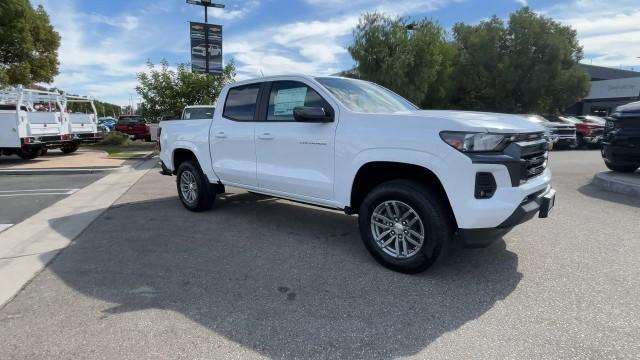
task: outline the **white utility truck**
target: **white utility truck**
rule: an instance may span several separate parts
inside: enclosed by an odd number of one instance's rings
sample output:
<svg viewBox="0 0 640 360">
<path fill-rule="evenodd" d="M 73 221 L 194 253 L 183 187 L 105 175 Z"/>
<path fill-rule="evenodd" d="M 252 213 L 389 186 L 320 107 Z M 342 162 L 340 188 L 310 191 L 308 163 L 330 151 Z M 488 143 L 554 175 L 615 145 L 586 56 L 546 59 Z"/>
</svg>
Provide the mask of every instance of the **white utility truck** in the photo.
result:
<svg viewBox="0 0 640 360">
<path fill-rule="evenodd" d="M 65 110 L 68 109 L 70 104 L 80 104 L 84 105 L 84 112 L 78 112 L 74 111 L 67 114 L 68 118 L 69 130 L 73 136 L 74 142 L 69 146 L 60 148 L 64 153 L 71 153 L 76 151 L 81 143 L 93 143 L 102 140 L 102 133 L 98 131 L 97 116 L 97 112 L 92 98 L 76 96 L 65 95 Z"/>
<path fill-rule="evenodd" d="M 25 89 L 20 87 L 0 90 L 0 153 L 6 155 L 16 154 L 25 159 L 32 159 L 44 153 L 48 148 L 63 148 L 73 143 L 73 136 L 70 132 L 67 115 L 63 112 L 65 108 L 63 95 L 51 92 Z"/>
<path fill-rule="evenodd" d="M 409 273 L 425 270 L 441 255 L 452 240 L 457 239 L 468 245 L 483 246 L 504 235 L 515 226 L 536 216 L 545 218 L 554 204 L 555 192 L 550 185 L 551 173 L 547 166 L 548 143 L 544 138 L 544 128 L 516 115 L 454 111 L 423 111 L 390 90 L 369 82 L 337 77 L 292 76 L 265 77 L 226 85 L 221 92 L 212 119 L 182 120 L 161 122 L 160 153 L 162 172 L 167 175 L 177 175 L 177 192 L 182 203 L 189 210 L 202 211 L 211 207 L 217 194 L 223 193 L 228 186 L 359 215 L 359 231 L 366 247 L 377 261 L 394 270 Z"/>
</svg>

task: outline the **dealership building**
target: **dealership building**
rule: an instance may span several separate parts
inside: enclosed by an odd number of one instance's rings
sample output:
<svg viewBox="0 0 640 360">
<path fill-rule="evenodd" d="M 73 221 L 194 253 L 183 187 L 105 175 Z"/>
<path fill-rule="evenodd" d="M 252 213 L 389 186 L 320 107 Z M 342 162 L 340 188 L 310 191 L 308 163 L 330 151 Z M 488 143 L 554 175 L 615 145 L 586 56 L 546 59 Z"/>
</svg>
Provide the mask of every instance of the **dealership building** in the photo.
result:
<svg viewBox="0 0 640 360">
<path fill-rule="evenodd" d="M 589 75 L 591 79 L 591 86 L 590 91 L 587 97 L 567 110 L 568 113 L 572 113 L 578 115 L 598 115 L 603 116 L 611 114 L 617 106 L 640 100 L 640 72 L 639 72 L 584 64 L 580 64 Z"/>
</svg>

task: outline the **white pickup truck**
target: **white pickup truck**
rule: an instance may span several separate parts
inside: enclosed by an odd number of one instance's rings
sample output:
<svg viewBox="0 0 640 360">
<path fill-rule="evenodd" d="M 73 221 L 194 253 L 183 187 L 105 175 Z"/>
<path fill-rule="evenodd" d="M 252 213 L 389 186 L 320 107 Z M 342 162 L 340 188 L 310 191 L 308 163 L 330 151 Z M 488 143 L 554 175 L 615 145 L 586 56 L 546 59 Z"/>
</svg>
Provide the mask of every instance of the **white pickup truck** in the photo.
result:
<svg viewBox="0 0 640 360">
<path fill-rule="evenodd" d="M 359 231 L 366 247 L 376 260 L 388 268 L 407 273 L 420 272 L 432 265 L 454 238 L 469 246 L 483 246 L 504 235 L 515 226 L 536 216 L 546 217 L 554 204 L 555 192 L 550 185 L 551 173 L 547 166 L 548 143 L 544 138 L 544 128 L 516 115 L 454 111 L 423 111 L 395 93 L 373 83 L 338 77 L 313 77 L 300 75 L 271 77 L 239 82 L 226 86 L 221 92 L 212 118 L 160 122 L 160 155 L 163 175 L 177 175 L 177 192 L 184 206 L 191 211 L 203 211 L 211 207 L 217 194 L 223 193 L 228 186 L 359 215 Z"/>
</svg>

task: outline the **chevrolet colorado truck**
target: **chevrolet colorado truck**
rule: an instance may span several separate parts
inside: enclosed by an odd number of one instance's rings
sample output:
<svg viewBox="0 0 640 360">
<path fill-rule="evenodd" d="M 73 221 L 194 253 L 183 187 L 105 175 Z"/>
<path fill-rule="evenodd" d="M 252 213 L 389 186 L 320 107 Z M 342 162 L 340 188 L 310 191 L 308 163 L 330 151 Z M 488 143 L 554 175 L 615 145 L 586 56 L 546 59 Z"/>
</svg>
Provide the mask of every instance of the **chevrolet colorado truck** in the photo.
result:
<svg viewBox="0 0 640 360">
<path fill-rule="evenodd" d="M 621 172 L 635 172 L 640 166 L 640 102 L 634 102 L 619 107 L 606 122 L 604 139 L 602 144 L 601 153 L 606 166 L 611 170 Z"/>
<path fill-rule="evenodd" d="M 370 82 L 337 77 L 314 77 L 299 75 L 270 77 L 228 84 L 221 90 L 212 119 L 183 120 L 160 122 L 160 155 L 163 174 L 177 176 L 177 191 L 182 204 L 191 211 L 203 211 L 211 207 L 217 194 L 224 193 L 227 186 L 359 215 L 359 230 L 365 246 L 377 261 L 388 268 L 405 273 L 415 273 L 425 270 L 439 258 L 453 239 L 472 246 L 483 246 L 503 236 L 515 226 L 536 216 L 545 218 L 554 204 L 555 192 L 550 185 L 551 173 L 547 166 L 549 145 L 544 136 L 544 128 L 518 115 L 454 111 L 423 111 L 390 90 Z"/>
</svg>

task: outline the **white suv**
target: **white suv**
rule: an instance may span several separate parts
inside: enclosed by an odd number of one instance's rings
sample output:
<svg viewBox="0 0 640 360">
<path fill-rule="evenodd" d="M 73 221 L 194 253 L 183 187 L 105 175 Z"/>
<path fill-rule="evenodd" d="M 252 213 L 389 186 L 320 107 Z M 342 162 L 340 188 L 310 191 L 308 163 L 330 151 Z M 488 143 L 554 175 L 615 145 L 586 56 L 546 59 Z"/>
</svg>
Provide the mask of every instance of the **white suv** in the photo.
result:
<svg viewBox="0 0 640 360">
<path fill-rule="evenodd" d="M 551 174 L 547 166 L 548 143 L 544 138 L 544 128 L 516 115 L 453 111 L 423 111 L 390 90 L 369 82 L 337 77 L 279 76 L 239 82 L 226 86 L 220 94 L 212 121 L 167 121 L 161 123 L 160 156 L 164 174 L 177 176 L 177 192 L 185 207 L 195 212 L 210 208 L 217 193 L 222 193 L 227 186 L 358 214 L 361 237 L 374 258 L 386 267 L 402 272 L 413 273 L 425 270 L 441 255 L 449 242 L 456 237 L 468 245 L 483 246 L 502 236 L 515 226 L 536 216 L 545 217 L 554 203 L 555 191 L 550 187 Z"/>
</svg>

